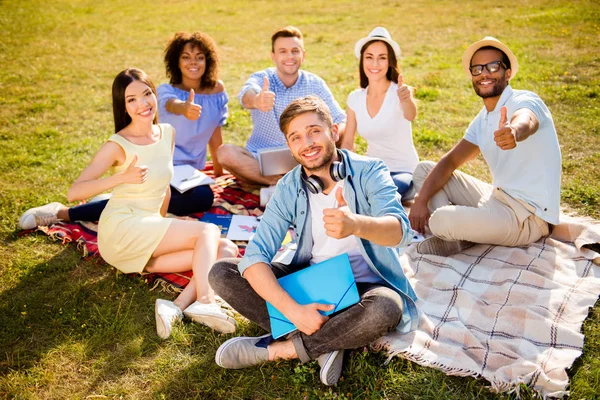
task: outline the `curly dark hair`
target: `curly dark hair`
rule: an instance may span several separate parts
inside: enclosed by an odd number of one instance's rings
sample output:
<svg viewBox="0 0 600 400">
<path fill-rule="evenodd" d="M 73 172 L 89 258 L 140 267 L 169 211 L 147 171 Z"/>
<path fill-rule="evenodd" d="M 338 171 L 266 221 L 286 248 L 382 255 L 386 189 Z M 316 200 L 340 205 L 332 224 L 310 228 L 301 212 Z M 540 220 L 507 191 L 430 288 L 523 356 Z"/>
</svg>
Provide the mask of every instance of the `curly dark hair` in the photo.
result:
<svg viewBox="0 0 600 400">
<path fill-rule="evenodd" d="M 166 69 L 166 74 L 170 81 L 171 85 L 182 83 L 182 74 L 179 65 L 179 59 L 186 44 L 191 43 L 193 48 L 197 48 L 206 56 L 206 68 L 200 82 L 200 88 L 205 89 L 211 89 L 215 87 L 218 81 L 219 69 L 219 60 L 214 40 L 210 36 L 198 31 L 191 34 L 186 32 L 177 32 L 174 36 L 166 45 L 164 53 L 164 61 Z"/>
</svg>

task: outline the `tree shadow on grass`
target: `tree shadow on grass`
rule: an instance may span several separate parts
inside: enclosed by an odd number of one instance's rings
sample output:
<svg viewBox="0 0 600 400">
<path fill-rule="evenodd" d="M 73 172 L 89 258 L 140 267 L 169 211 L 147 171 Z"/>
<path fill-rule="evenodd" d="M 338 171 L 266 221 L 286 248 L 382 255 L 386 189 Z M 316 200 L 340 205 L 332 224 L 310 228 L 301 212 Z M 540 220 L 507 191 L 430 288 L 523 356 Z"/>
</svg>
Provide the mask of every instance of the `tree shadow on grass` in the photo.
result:
<svg viewBox="0 0 600 400">
<path fill-rule="evenodd" d="M 71 395 L 75 393 L 94 391 L 104 382 L 117 379 L 159 342 L 154 331 L 153 296 L 142 279 L 117 273 L 114 269 L 93 260 L 84 260 L 72 249 L 66 248 L 55 256 L 23 271 L 17 266 L 3 272 L 17 275 L 18 284 L 0 294 L 0 352 L 5 356 L 0 362 L 0 395 L 39 394 L 39 390 L 52 393 L 47 397 L 60 397 L 60 393 Z M 70 386 L 77 390 L 71 393 Z M 12 379 L 4 379 L 11 374 Z"/>
</svg>

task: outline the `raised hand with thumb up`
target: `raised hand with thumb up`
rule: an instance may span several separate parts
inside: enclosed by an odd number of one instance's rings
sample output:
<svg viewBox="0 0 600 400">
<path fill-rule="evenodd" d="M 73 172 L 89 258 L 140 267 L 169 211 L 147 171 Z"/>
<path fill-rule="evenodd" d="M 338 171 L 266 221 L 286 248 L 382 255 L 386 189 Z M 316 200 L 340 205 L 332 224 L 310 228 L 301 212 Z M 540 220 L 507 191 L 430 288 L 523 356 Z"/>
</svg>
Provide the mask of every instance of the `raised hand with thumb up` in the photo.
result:
<svg viewBox="0 0 600 400">
<path fill-rule="evenodd" d="M 138 159 L 137 153 L 133 158 L 130 164 L 123 173 L 123 177 L 124 183 L 135 184 L 140 184 L 145 182 L 147 178 L 148 166 L 136 166 Z"/>
<path fill-rule="evenodd" d="M 183 115 L 188 119 L 194 121 L 199 119 L 202 111 L 202 107 L 195 103 L 195 94 L 194 89 L 191 89 L 188 99 L 183 104 L 184 108 L 183 111 Z"/>
<path fill-rule="evenodd" d="M 341 239 L 356 234 L 357 224 L 358 226 L 356 217 L 349 208 L 343 194 L 343 189 L 338 187 L 335 194 L 337 204 L 332 208 L 323 209 L 323 215 L 324 227 L 327 235 L 337 239 Z"/>
<path fill-rule="evenodd" d="M 397 95 L 404 118 L 409 121 L 413 121 L 417 114 L 416 102 L 413 96 L 413 88 L 412 88 L 404 83 L 402 74 L 398 76 L 397 90 Z"/>
<path fill-rule="evenodd" d="M 275 93 L 269 90 L 269 80 L 265 75 L 262 89 L 260 93 L 255 97 L 254 102 L 254 107 L 259 110 L 263 112 L 268 112 L 272 110 L 274 106 L 275 97 Z"/>
<path fill-rule="evenodd" d="M 398 97 L 400 102 L 403 103 L 407 102 L 411 100 L 411 90 L 403 81 L 403 76 L 399 74 L 398 83 L 397 95 Z"/>
<path fill-rule="evenodd" d="M 510 122 L 507 117 L 507 109 L 505 105 L 501 109 L 501 114 L 499 122 L 499 127 L 494 133 L 494 140 L 497 146 L 504 150 L 508 150 L 512 149 L 516 147 L 516 134 L 515 130 L 511 126 Z"/>
</svg>

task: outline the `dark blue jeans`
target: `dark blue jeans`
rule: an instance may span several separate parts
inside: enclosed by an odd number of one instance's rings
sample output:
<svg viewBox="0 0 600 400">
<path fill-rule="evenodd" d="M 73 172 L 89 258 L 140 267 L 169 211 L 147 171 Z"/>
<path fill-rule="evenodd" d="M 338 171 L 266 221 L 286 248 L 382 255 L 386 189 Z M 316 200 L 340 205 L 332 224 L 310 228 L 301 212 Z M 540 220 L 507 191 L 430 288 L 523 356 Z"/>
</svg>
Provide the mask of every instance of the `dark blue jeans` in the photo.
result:
<svg viewBox="0 0 600 400">
<path fill-rule="evenodd" d="M 336 350 L 360 348 L 369 344 L 388 332 L 393 331 L 401 320 L 403 309 L 403 303 L 399 294 L 386 286 L 370 283 L 357 283 L 360 298 L 360 302 L 331 316 L 329 320 L 317 331 L 310 336 L 298 331 L 292 335 L 292 339 L 296 352 L 302 362 L 306 362 L 323 354 Z M 209 274 L 209 283 L 215 292 L 241 314 L 267 331 L 270 332 L 270 322 L 265 300 L 260 297 L 238 271 L 239 258 L 222 259 L 214 264 Z M 272 270 L 277 279 L 303 268 L 297 266 L 272 263 Z"/>
<path fill-rule="evenodd" d="M 389 172 L 397 188 L 398 193 L 403 197 L 413 186 L 412 179 L 413 174 L 406 172 Z"/>
<path fill-rule="evenodd" d="M 183 216 L 206 211 L 211 207 L 214 199 L 214 195 L 209 185 L 201 185 L 182 193 L 171 187 L 171 196 L 168 208 L 168 212 L 179 216 Z M 98 221 L 102 212 L 107 204 L 108 200 L 104 200 L 85 204 L 69 208 L 69 217 L 71 221 Z"/>
</svg>

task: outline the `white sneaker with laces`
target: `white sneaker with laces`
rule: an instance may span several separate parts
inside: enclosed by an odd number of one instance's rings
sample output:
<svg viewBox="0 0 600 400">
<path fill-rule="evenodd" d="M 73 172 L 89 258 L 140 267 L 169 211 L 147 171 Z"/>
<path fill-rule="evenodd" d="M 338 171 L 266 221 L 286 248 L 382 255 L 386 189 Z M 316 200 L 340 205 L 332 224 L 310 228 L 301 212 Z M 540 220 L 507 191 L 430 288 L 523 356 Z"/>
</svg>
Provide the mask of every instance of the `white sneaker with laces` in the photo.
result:
<svg viewBox="0 0 600 400">
<path fill-rule="evenodd" d="M 155 303 L 155 311 L 156 327 L 158 336 L 163 339 L 167 339 L 171 335 L 173 323 L 183 320 L 183 314 L 180 308 L 175 305 L 172 301 L 161 299 L 157 299 Z"/>
<path fill-rule="evenodd" d="M 53 202 L 43 206 L 32 208 L 23 213 L 19 219 L 18 224 L 21 229 L 25 230 L 34 229 L 40 226 L 48 226 L 53 224 L 59 222 L 57 214 L 60 209 L 66 207 L 62 204 L 57 202 Z"/>
<path fill-rule="evenodd" d="M 211 304 L 202 303 L 195 301 L 183 311 L 184 315 L 194 321 L 203 324 L 220 333 L 234 333 L 237 328 L 237 323 L 235 319 L 225 313 L 219 305 L 210 303 Z"/>
</svg>

